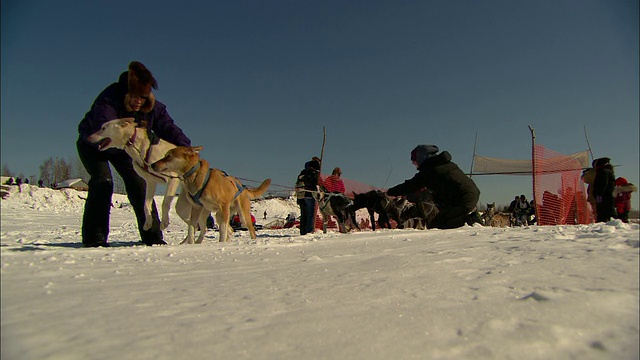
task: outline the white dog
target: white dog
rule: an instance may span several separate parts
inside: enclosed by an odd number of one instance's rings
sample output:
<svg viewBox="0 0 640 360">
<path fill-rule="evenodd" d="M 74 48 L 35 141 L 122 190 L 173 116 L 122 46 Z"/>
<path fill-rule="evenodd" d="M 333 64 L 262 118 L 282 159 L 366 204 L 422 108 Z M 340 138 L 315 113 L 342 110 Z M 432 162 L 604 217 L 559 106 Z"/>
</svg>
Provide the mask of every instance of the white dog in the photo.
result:
<svg viewBox="0 0 640 360">
<path fill-rule="evenodd" d="M 161 230 L 166 229 L 169 224 L 169 212 L 173 199 L 180 184 L 180 180 L 176 173 L 159 173 L 152 170 L 150 164 L 163 158 L 168 150 L 177 147 L 161 138 L 157 144 L 151 144 L 146 128 L 137 128 L 134 118 L 123 118 L 109 121 L 102 125 L 101 129 L 88 137 L 88 141 L 98 144 L 98 148 L 102 151 L 111 148 L 123 149 L 132 158 L 135 171 L 146 181 L 146 190 L 144 206 L 145 220 L 143 230 L 149 230 L 152 225 L 152 204 L 157 184 L 166 184 L 167 186 L 162 205 Z M 182 193 L 180 194 L 176 206 L 176 213 L 188 224 L 191 214 L 191 205 Z M 205 223 L 198 222 L 199 227 L 206 229 L 206 215 Z"/>
</svg>

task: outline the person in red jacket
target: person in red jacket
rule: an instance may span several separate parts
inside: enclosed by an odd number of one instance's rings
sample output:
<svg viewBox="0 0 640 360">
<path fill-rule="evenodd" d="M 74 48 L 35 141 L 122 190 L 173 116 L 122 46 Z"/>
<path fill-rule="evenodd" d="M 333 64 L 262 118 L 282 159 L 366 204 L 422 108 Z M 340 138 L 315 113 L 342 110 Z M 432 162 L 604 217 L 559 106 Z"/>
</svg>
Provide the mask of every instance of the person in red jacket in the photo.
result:
<svg viewBox="0 0 640 360">
<path fill-rule="evenodd" d="M 323 184 L 327 192 L 334 192 L 345 193 L 346 190 L 342 179 L 341 178 L 342 173 L 340 168 L 336 167 L 333 171 L 331 176 L 330 176 L 325 179 Z"/>
<path fill-rule="evenodd" d="M 616 207 L 617 218 L 626 223 L 628 223 L 629 213 L 631 209 L 631 198 L 632 192 L 637 192 L 637 187 L 629 182 L 623 177 L 618 177 L 615 181 L 616 186 L 613 191 L 614 201 L 615 209 Z"/>
</svg>

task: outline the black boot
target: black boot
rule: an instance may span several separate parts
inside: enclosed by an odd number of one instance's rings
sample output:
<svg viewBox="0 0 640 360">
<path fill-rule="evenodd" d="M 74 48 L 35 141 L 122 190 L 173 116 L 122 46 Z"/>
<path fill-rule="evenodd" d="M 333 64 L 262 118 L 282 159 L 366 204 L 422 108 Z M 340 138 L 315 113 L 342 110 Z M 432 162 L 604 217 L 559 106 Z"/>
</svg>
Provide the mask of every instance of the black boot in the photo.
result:
<svg viewBox="0 0 640 360">
<path fill-rule="evenodd" d="M 83 247 L 87 248 L 104 247 L 110 247 L 110 244 L 106 242 L 99 242 L 91 243 L 83 242 Z"/>
<path fill-rule="evenodd" d="M 147 237 L 142 239 L 142 242 L 146 245 L 150 246 L 155 245 L 167 245 L 167 244 L 162 238 L 152 237 Z"/>
<path fill-rule="evenodd" d="M 474 223 L 478 223 L 479 224 L 484 225 L 482 219 L 477 211 L 474 211 L 467 215 L 467 219 L 466 221 L 467 225 L 472 226 L 473 226 Z"/>
<path fill-rule="evenodd" d="M 94 236 L 88 239 L 84 237 L 83 238 L 83 247 L 89 248 L 96 247 L 110 247 L 109 243 L 106 241 L 106 237 L 103 235 L 98 234 L 97 236 Z"/>
</svg>

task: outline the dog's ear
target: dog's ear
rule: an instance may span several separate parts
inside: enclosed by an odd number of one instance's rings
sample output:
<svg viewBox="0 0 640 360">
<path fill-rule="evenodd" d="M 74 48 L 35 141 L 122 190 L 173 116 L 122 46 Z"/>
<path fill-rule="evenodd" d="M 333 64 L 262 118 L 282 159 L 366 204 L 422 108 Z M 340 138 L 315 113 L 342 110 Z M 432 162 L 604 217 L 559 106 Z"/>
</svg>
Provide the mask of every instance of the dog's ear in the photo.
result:
<svg viewBox="0 0 640 360">
<path fill-rule="evenodd" d="M 121 125 L 129 125 L 135 122 L 135 119 L 130 117 L 128 118 L 124 118 L 120 119 L 121 123 Z"/>
<path fill-rule="evenodd" d="M 195 153 L 198 153 L 203 150 L 204 147 L 202 146 L 194 146 L 190 148 L 191 151 Z"/>
</svg>

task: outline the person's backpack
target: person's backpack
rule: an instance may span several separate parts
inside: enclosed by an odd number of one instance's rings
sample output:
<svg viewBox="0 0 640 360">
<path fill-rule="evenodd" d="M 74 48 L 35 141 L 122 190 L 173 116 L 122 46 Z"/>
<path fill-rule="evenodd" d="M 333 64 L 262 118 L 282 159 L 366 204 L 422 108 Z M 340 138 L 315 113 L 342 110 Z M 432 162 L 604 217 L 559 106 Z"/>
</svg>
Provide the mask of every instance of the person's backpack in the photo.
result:
<svg viewBox="0 0 640 360">
<path fill-rule="evenodd" d="M 304 189 L 305 187 L 304 178 L 304 174 L 300 174 L 297 179 L 295 186 L 296 189 L 295 192 L 297 199 L 303 199 L 305 196 L 306 190 Z"/>
</svg>

